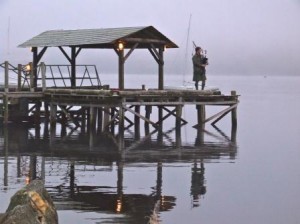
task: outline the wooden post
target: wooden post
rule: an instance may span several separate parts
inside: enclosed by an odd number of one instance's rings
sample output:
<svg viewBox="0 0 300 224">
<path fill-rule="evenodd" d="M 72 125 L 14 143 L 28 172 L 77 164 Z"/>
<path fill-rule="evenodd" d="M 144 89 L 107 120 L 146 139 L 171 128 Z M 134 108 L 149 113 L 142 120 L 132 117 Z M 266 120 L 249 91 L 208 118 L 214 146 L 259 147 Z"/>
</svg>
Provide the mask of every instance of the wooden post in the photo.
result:
<svg viewBox="0 0 300 224">
<path fill-rule="evenodd" d="M 124 66 L 125 62 L 124 57 L 124 49 L 119 49 L 118 55 L 119 57 L 119 88 L 120 90 L 124 90 Z"/>
<path fill-rule="evenodd" d="M 159 124 L 158 129 L 158 133 L 157 138 L 158 144 L 162 144 L 163 142 L 163 110 L 162 106 L 158 106 L 158 117 L 159 121 L 158 122 Z"/>
<path fill-rule="evenodd" d="M 139 139 L 140 137 L 140 120 L 139 116 L 135 115 L 134 118 L 134 131 L 135 139 Z M 139 114 L 140 114 L 140 106 L 135 106 L 135 112 Z"/>
<path fill-rule="evenodd" d="M 8 93 L 9 91 L 9 65 L 8 61 L 5 61 L 5 93 Z"/>
<path fill-rule="evenodd" d="M 4 110 L 3 114 L 4 118 L 3 123 L 6 124 L 8 123 L 9 110 L 8 106 L 9 106 L 8 102 L 8 98 L 7 94 L 9 91 L 9 65 L 8 61 L 5 61 L 5 88 L 4 86 L 5 92 L 3 96 L 3 110 Z"/>
<path fill-rule="evenodd" d="M 48 122 L 50 118 L 49 109 L 49 103 L 45 101 L 44 104 L 45 118 L 46 121 Z"/>
<path fill-rule="evenodd" d="M 204 128 L 198 128 L 197 131 L 197 136 L 195 142 L 195 146 L 201 146 L 204 142 Z M 205 124 L 201 125 L 204 126 L 204 125 Z"/>
<path fill-rule="evenodd" d="M 18 87 L 18 91 L 21 91 L 22 87 L 22 78 L 21 80 L 22 76 L 22 65 L 20 64 L 18 64 L 18 79 L 17 77 L 18 81 L 17 80 L 18 84 L 17 82 Z"/>
<path fill-rule="evenodd" d="M 51 147 L 55 141 L 56 135 L 56 113 L 57 107 L 56 105 L 50 104 L 50 135 L 49 142 Z"/>
<path fill-rule="evenodd" d="M 89 147 L 92 148 L 94 147 L 94 139 L 96 127 L 96 121 L 97 117 L 96 108 L 94 107 L 90 107 L 89 110 L 90 115 L 89 116 L 89 124 L 90 122 L 89 128 L 90 126 L 89 131 Z"/>
<path fill-rule="evenodd" d="M 57 105 L 55 105 L 51 103 L 50 104 L 50 125 L 54 127 L 55 125 L 56 127 L 56 121 L 57 109 Z"/>
<path fill-rule="evenodd" d="M 8 100 L 9 102 L 8 97 L 6 93 L 3 95 L 3 102 L 4 118 L 3 123 L 6 124 L 8 124 L 9 116 L 9 107 Z"/>
<path fill-rule="evenodd" d="M 119 134 L 118 132 L 119 140 L 118 138 L 119 142 L 119 150 L 123 150 L 124 148 L 124 120 L 125 112 L 123 106 L 123 104 L 121 104 L 119 108 Z"/>
<path fill-rule="evenodd" d="M 114 114 L 115 116 L 116 111 L 115 107 L 111 107 L 110 114 L 110 119 L 111 123 L 110 124 L 111 134 L 114 135 L 115 131 L 115 121 L 111 119 L 114 119 Z M 119 116 L 120 118 L 120 113 Z"/>
<path fill-rule="evenodd" d="M 232 126 L 237 126 L 237 107 L 236 107 L 234 108 L 233 108 L 231 113 L 232 117 Z M 231 91 L 231 96 L 236 96 L 236 91 Z"/>
<path fill-rule="evenodd" d="M 159 90 L 163 90 L 164 88 L 164 61 L 163 57 L 164 47 L 160 47 L 159 50 L 159 83 L 158 88 Z"/>
<path fill-rule="evenodd" d="M 236 143 L 236 139 L 237 135 L 236 137 L 237 133 L 237 125 L 232 125 L 231 132 L 231 142 Z"/>
<path fill-rule="evenodd" d="M 98 109 L 98 126 L 97 124 L 98 130 L 97 128 L 98 133 L 102 132 L 103 130 L 103 109 L 104 108 L 100 107 Z"/>
<path fill-rule="evenodd" d="M 89 114 L 90 112 L 89 121 L 90 125 L 90 129 L 93 133 L 96 129 L 96 121 L 97 117 L 96 108 L 94 107 L 90 107 L 90 109 Z"/>
<path fill-rule="evenodd" d="M 176 128 L 180 128 L 181 126 L 181 122 L 182 118 L 181 120 L 182 114 L 182 105 L 177 105 L 176 108 Z"/>
<path fill-rule="evenodd" d="M 179 148 L 180 148 L 182 144 L 181 137 L 181 125 L 182 109 L 182 105 L 177 105 L 176 108 L 176 126 L 175 124 L 176 128 L 175 127 L 176 135 L 176 147 Z"/>
<path fill-rule="evenodd" d="M 37 80 L 38 76 L 37 78 L 38 73 L 37 75 L 38 59 L 38 51 L 37 47 L 32 47 L 33 56 L 33 60 L 31 64 L 30 62 L 30 73 L 31 77 L 30 78 L 31 82 L 30 83 L 31 87 L 31 91 L 34 92 L 37 86 Z"/>
<path fill-rule="evenodd" d="M 203 124 L 204 126 L 205 116 L 206 118 L 205 109 L 205 105 L 197 105 L 196 107 L 197 111 L 198 125 L 198 127 L 202 127 Z"/>
<path fill-rule="evenodd" d="M 39 101 L 35 103 L 35 107 L 34 120 L 35 124 L 39 124 L 40 124 L 40 120 L 41 116 L 40 117 L 41 106 L 41 102 Z M 37 126 L 39 125 L 35 125 Z"/>
<path fill-rule="evenodd" d="M 34 92 L 35 87 L 35 83 L 34 72 L 33 63 L 31 62 L 29 63 L 30 71 L 30 91 L 33 92 Z"/>
<path fill-rule="evenodd" d="M 152 111 L 152 106 L 148 105 L 145 106 L 146 113 L 145 111 L 145 116 L 147 120 L 150 120 L 150 116 Z M 150 131 L 149 128 L 149 123 L 147 122 L 145 122 L 145 134 L 148 135 Z"/>
<path fill-rule="evenodd" d="M 76 47 L 71 47 L 71 88 L 76 88 Z"/>
<path fill-rule="evenodd" d="M 46 89 L 46 67 L 44 62 L 41 62 L 40 65 L 41 70 L 42 82 L 42 91 L 44 92 Z"/>
<path fill-rule="evenodd" d="M 110 115 L 109 117 L 110 112 L 110 108 L 108 107 L 104 107 L 104 126 L 103 124 L 105 131 L 108 131 L 109 130 L 108 123 L 109 125 Z"/>
<path fill-rule="evenodd" d="M 37 169 L 36 171 L 37 163 L 37 156 L 35 155 L 31 155 L 30 158 L 30 172 L 29 170 L 30 176 L 30 180 L 35 180 L 37 177 Z"/>
</svg>

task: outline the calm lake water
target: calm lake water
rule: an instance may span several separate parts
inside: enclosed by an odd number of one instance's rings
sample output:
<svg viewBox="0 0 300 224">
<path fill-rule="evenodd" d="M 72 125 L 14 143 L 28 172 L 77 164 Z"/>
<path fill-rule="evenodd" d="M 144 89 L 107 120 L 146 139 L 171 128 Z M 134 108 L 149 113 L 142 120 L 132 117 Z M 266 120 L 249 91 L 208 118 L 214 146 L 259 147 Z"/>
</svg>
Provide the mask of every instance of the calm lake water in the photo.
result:
<svg viewBox="0 0 300 224">
<path fill-rule="evenodd" d="M 184 107 L 183 116 L 189 123 L 182 127 L 179 139 L 174 130 L 174 118 L 170 117 L 164 124 L 163 135 L 154 134 L 149 138 L 136 141 L 132 128 L 125 132 L 127 149 L 122 152 L 116 150 L 113 138 L 109 135 L 97 135 L 92 145 L 88 134 L 69 128 L 63 132 L 57 130 L 56 137 L 49 140 L 49 130 L 42 124 L 38 133 L 35 128 L 27 125 L 10 126 L 6 129 L 0 127 L 0 212 L 5 212 L 11 196 L 24 185 L 26 177 L 34 171 L 37 177 L 45 179 L 45 185 L 57 206 L 60 223 L 147 223 L 151 217 L 158 216 L 159 223 L 171 224 L 194 223 L 251 224 L 255 223 L 290 224 L 300 223 L 300 119 L 299 115 L 300 105 L 300 77 L 230 76 L 216 76 L 210 75 L 208 81 L 208 86 L 217 86 L 226 94 L 235 89 L 240 96 L 240 103 L 238 107 L 238 126 L 236 134 L 231 129 L 231 116 L 227 116 L 217 123 L 217 129 L 206 123 L 204 132 L 198 131 L 192 127 L 196 122 L 196 111 L 194 107 Z M 128 75 L 126 79 L 125 87 L 146 85 L 148 88 L 157 86 L 156 76 L 137 75 Z M 182 76 L 167 76 L 164 80 L 170 85 L 177 85 L 182 82 Z M 207 117 L 222 109 L 207 107 Z M 114 77 L 103 77 L 102 82 L 110 82 Z M 142 127 L 141 136 L 145 133 Z"/>
</svg>

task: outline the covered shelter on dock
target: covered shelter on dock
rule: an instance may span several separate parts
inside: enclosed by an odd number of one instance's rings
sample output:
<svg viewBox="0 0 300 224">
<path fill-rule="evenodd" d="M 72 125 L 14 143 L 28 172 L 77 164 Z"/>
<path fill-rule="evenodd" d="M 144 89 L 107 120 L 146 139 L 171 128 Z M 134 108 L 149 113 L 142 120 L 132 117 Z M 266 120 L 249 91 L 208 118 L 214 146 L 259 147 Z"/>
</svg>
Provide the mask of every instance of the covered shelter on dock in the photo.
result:
<svg viewBox="0 0 300 224">
<path fill-rule="evenodd" d="M 82 49 L 112 49 L 117 53 L 118 59 L 118 71 L 119 75 L 118 80 L 120 90 L 124 90 L 124 68 L 126 60 L 135 49 L 148 49 L 154 58 L 158 65 L 158 89 L 162 90 L 164 85 L 164 48 L 178 48 L 178 46 L 155 28 L 152 26 L 145 26 L 143 27 L 133 27 L 113 28 L 91 29 L 65 30 L 52 30 L 44 32 L 19 45 L 19 47 L 30 47 L 33 54 L 32 69 L 34 80 L 34 87 L 37 87 L 37 67 L 48 47 L 58 47 L 63 54 L 71 64 L 71 87 L 76 89 L 76 58 Z M 64 48 L 68 47 L 72 50 L 69 55 Z"/>
</svg>

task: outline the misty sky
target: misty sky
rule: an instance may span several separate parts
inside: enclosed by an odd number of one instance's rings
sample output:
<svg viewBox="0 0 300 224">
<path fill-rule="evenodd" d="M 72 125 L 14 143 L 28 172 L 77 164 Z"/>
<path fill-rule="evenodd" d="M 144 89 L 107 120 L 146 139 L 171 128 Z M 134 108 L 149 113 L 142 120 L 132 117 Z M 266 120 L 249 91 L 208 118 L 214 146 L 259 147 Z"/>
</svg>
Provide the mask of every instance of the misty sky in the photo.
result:
<svg viewBox="0 0 300 224">
<path fill-rule="evenodd" d="M 32 56 L 29 50 L 17 46 L 36 35 L 47 30 L 120 27 L 143 26 L 153 25 L 157 29 L 178 45 L 181 48 L 167 50 L 165 54 L 165 73 L 192 74 L 191 54 L 193 49 L 192 40 L 208 51 L 209 63 L 208 74 L 269 75 L 300 75 L 300 0 L 146 0 L 108 0 L 47 0 L 0 0 L 0 44 L 0 62 L 7 60 L 14 64 L 30 62 Z M 78 57 L 78 63 L 97 64 L 100 73 L 108 73 L 117 72 L 117 56 L 113 50 L 83 50 Z M 157 73 L 157 65 L 149 52 L 145 50 L 137 50 L 130 57 L 125 66 L 127 73 Z M 50 48 L 41 60 L 49 64 L 54 63 L 68 63 L 57 48 Z"/>
</svg>

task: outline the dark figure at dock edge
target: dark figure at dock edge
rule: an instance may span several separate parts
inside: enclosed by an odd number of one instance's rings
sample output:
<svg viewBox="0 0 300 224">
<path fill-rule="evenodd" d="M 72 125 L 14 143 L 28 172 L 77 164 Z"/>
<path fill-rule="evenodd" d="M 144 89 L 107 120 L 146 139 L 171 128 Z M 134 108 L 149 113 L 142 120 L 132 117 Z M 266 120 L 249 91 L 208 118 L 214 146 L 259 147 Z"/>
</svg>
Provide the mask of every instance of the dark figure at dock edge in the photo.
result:
<svg viewBox="0 0 300 224">
<path fill-rule="evenodd" d="M 206 76 L 206 70 L 205 68 L 207 64 L 208 66 L 207 58 L 202 54 L 202 50 L 200 47 L 196 47 L 195 50 L 195 54 L 192 58 L 193 64 L 193 80 L 195 83 L 196 90 L 198 90 L 198 84 L 200 80 L 202 83 L 202 90 L 203 90 L 205 86 Z"/>
</svg>

